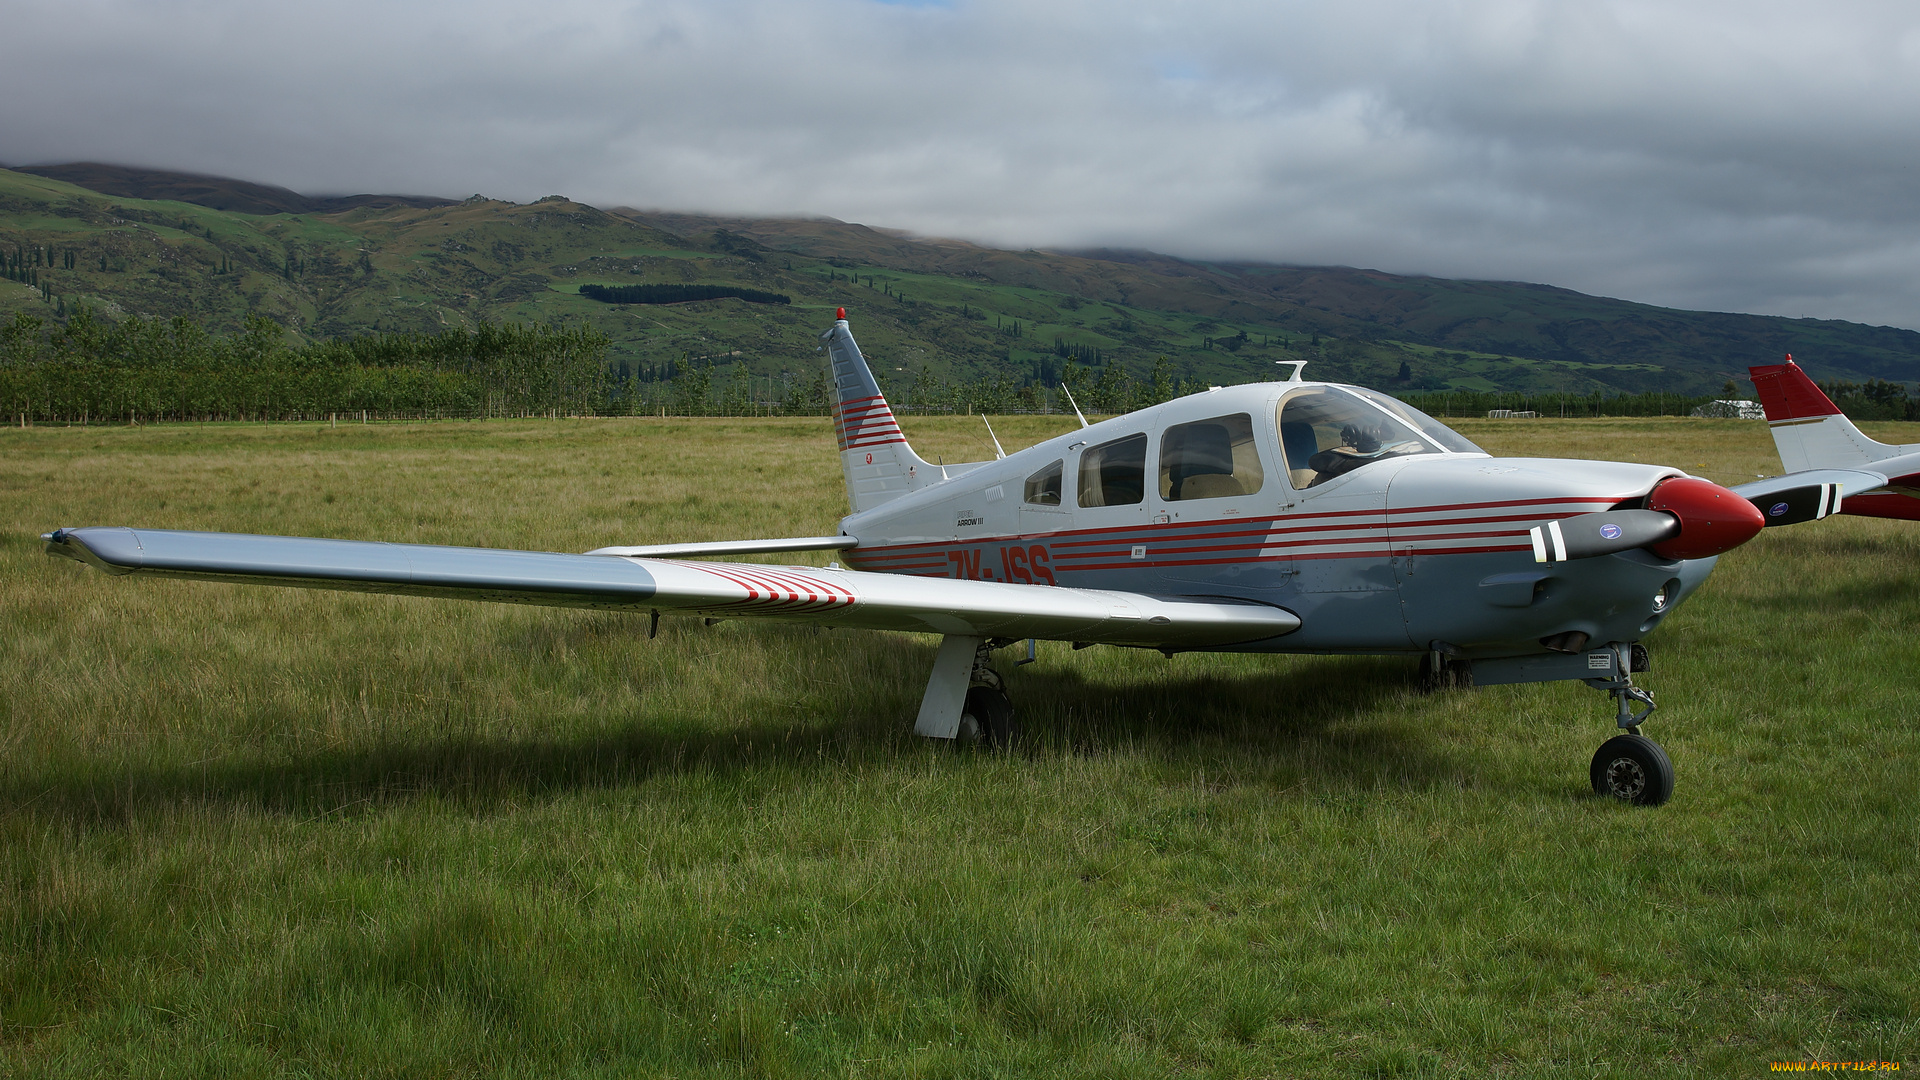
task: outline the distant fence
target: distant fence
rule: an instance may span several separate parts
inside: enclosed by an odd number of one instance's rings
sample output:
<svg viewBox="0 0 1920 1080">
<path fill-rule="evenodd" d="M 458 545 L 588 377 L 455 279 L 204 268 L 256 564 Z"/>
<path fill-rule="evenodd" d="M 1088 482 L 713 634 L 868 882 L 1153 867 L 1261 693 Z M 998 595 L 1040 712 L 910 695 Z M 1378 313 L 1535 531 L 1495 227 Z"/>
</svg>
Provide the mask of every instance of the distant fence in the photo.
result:
<svg viewBox="0 0 1920 1080">
<path fill-rule="evenodd" d="M 1395 394 L 1403 401 L 1439 418 L 1519 418 L 1530 415 L 1538 418 L 1685 416 L 1702 404 L 1715 399 L 1711 396 L 1653 392 L 1637 394 L 1542 394 L 1503 392 L 1420 391 Z"/>
</svg>

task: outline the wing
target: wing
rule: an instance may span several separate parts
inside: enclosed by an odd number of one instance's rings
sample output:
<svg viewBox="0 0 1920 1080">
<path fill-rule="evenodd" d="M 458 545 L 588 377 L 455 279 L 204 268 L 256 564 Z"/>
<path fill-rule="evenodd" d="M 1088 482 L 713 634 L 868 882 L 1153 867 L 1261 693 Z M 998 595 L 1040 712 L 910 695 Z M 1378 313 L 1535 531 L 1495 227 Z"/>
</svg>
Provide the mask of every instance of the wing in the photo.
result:
<svg viewBox="0 0 1920 1080">
<path fill-rule="evenodd" d="M 688 562 L 610 555 L 583 555 L 221 533 L 95 527 L 60 530 L 45 536 L 48 553 L 76 559 L 115 575 L 142 575 L 569 607 L 668 611 L 712 617 L 761 617 L 842 627 L 1005 638 L 1034 638 L 1159 647 L 1199 648 L 1261 640 L 1289 633 L 1301 624 L 1291 612 L 1266 605 L 1211 598 L 1163 598 L 1123 592 L 906 576 L 823 568 Z"/>
<path fill-rule="evenodd" d="M 730 541 L 699 542 L 599 548 L 586 553 L 592 555 L 612 555 L 657 558 L 684 558 L 723 555 L 788 553 L 802 551 L 849 550 L 857 546 L 857 540 L 850 536 L 840 536 Z"/>
</svg>

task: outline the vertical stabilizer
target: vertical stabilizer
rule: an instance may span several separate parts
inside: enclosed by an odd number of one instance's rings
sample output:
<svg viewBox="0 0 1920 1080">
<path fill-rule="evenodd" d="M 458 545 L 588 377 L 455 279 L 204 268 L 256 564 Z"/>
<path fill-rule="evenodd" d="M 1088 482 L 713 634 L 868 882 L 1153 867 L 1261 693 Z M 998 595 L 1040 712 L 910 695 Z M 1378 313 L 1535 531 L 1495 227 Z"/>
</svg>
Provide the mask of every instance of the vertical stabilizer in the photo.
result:
<svg viewBox="0 0 1920 1080">
<path fill-rule="evenodd" d="M 834 419 L 852 513 L 864 512 L 941 479 L 940 469 L 925 462 L 911 449 L 850 332 L 844 308 L 840 308 L 834 326 L 821 335 L 828 349 L 834 384 Z"/>
<path fill-rule="evenodd" d="M 1749 373 L 1759 395 L 1785 471 L 1794 472 L 1825 468 L 1861 468 L 1874 462 L 1908 453 L 1911 448 L 1887 445 L 1866 437 L 1788 355 L 1783 364 L 1749 367 Z"/>
</svg>

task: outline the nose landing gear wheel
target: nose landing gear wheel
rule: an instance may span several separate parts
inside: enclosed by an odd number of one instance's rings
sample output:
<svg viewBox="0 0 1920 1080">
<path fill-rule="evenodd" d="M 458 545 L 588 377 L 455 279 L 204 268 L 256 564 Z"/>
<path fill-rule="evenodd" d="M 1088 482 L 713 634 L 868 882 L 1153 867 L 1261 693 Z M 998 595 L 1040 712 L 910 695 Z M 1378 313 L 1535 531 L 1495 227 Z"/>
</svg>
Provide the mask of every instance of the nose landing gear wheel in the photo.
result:
<svg viewBox="0 0 1920 1080">
<path fill-rule="evenodd" d="M 1593 789 L 1597 795 L 1641 806 L 1658 806 L 1669 800 L 1674 786 L 1673 768 L 1662 748 L 1650 739 L 1636 734 L 1622 734 L 1609 740 L 1598 749 L 1592 760 L 1590 774 Z"/>
<path fill-rule="evenodd" d="M 957 738 L 958 742 L 969 742 L 997 748 L 1009 746 L 1017 739 L 1019 732 L 1010 698 L 1003 690 L 986 686 L 974 686 L 967 691 Z"/>
</svg>

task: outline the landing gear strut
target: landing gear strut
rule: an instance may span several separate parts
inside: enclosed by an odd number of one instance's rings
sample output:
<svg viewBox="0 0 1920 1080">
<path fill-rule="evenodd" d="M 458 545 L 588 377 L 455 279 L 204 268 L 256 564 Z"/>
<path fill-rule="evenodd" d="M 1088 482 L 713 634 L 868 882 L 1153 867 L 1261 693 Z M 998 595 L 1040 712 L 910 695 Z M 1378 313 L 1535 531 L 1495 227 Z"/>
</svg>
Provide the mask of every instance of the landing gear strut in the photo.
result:
<svg viewBox="0 0 1920 1080">
<path fill-rule="evenodd" d="M 1643 806 L 1659 806 L 1670 799 L 1674 784 L 1673 766 L 1660 745 L 1640 734 L 1640 726 L 1657 707 L 1649 691 L 1632 685 L 1632 672 L 1647 670 L 1647 655 L 1643 645 L 1611 645 L 1619 661 L 1610 677 L 1585 679 L 1588 685 L 1608 692 L 1617 704 L 1617 725 L 1623 732 L 1601 745 L 1590 765 L 1590 782 L 1597 795 Z"/>
<path fill-rule="evenodd" d="M 930 738 L 955 739 L 995 746 L 1009 745 L 1019 734 L 1011 701 L 1004 690 L 1001 675 L 990 664 L 993 650 L 1013 643 L 1014 639 L 948 635 L 941 643 L 915 725 L 916 733 Z"/>
<path fill-rule="evenodd" d="M 991 665 L 991 653 L 999 639 L 980 643 L 976 651 L 956 738 L 961 741 L 974 742 L 989 746 L 1004 747 L 1015 741 L 1019 732 L 1010 696 L 1005 692 L 1002 677 Z"/>
</svg>

